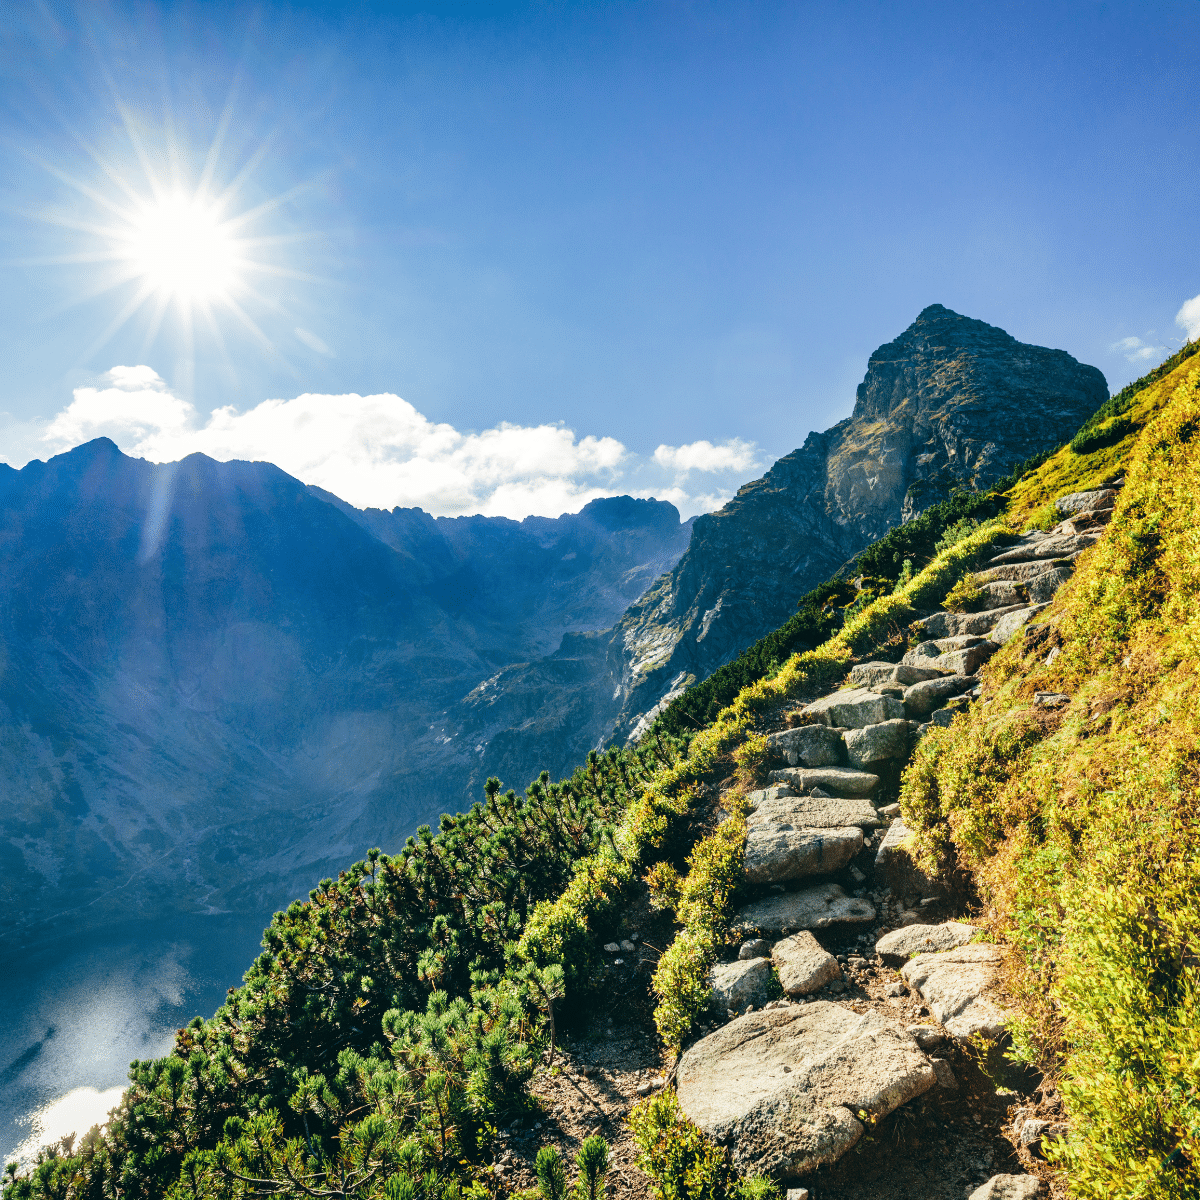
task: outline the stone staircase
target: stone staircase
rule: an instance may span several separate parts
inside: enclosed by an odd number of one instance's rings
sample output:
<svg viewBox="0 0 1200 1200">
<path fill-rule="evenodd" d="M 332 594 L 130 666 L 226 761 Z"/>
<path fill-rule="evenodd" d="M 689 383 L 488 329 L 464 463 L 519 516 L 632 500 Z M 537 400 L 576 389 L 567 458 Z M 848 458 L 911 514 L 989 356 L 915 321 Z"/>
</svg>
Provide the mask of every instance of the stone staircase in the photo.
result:
<svg viewBox="0 0 1200 1200">
<path fill-rule="evenodd" d="M 843 688 L 808 704 L 797 714 L 800 724 L 768 735 L 783 766 L 770 773 L 770 785 L 750 794 L 745 860 L 747 879 L 760 895 L 740 911 L 737 923 L 746 939 L 735 961 L 717 964 L 710 973 L 712 1029 L 684 1053 L 677 1068 L 678 1096 L 687 1115 L 712 1137 L 730 1146 L 737 1167 L 795 1180 L 836 1161 L 860 1140 L 866 1127 L 954 1075 L 934 1049 L 1003 1036 L 1006 1016 L 994 997 L 1003 948 L 971 940 L 978 930 L 963 922 L 922 923 L 945 899 L 936 882 L 919 875 L 900 851 L 910 836 L 888 796 L 917 741 L 980 698 L 979 667 L 1046 607 L 1072 573 L 1075 559 L 1104 533 L 1121 478 L 1099 490 L 1065 496 L 1057 502 L 1061 522 L 1047 532 L 1030 532 L 985 563 L 973 578 L 980 592 L 978 612 L 934 612 L 911 625 L 921 641 L 898 662 L 864 662 L 853 666 Z M 867 994 L 868 977 L 882 1001 L 907 992 L 927 1010 L 933 1024 L 901 1025 Z M 1011 1177 L 1015 1195 L 1036 1195 L 1035 1177 Z M 995 1176 L 988 1194 L 1007 1195 L 1009 1176 Z M 849 942 L 852 954 L 835 956 L 814 934 L 832 946 Z M 769 1000 L 776 975 L 787 998 Z"/>
</svg>

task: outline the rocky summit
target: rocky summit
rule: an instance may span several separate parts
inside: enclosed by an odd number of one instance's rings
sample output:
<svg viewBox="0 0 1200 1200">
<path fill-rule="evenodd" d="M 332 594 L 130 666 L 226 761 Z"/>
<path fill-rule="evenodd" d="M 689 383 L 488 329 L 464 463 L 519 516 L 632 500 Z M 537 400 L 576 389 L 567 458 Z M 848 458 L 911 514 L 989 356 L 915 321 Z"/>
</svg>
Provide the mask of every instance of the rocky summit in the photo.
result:
<svg viewBox="0 0 1200 1200">
<path fill-rule="evenodd" d="M 799 598 L 885 533 L 958 488 L 984 489 L 1033 455 L 1060 445 L 1108 396 L 1104 375 L 1065 352 L 1019 342 L 1003 330 L 936 305 L 928 306 L 898 338 L 874 351 L 850 416 L 778 461 L 762 478 L 747 484 L 720 511 L 697 517 L 688 549 L 676 565 L 627 611 L 609 635 L 571 642 L 549 659 L 500 673 L 490 694 L 474 696 L 448 719 L 484 746 L 476 773 L 481 779 L 532 760 L 535 742 L 551 772 L 579 761 L 579 748 L 636 739 L 668 702 L 789 619 Z"/>
</svg>

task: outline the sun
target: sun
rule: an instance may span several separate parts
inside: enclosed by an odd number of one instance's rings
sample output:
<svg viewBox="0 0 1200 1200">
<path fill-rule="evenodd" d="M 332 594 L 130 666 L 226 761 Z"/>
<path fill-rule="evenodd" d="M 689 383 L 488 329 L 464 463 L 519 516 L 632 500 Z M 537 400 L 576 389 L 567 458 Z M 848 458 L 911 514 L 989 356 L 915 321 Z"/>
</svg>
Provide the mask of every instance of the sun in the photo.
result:
<svg viewBox="0 0 1200 1200">
<path fill-rule="evenodd" d="M 83 239 L 79 250 L 27 261 L 82 265 L 92 278 L 73 296 L 72 304 L 114 301 L 109 322 L 82 358 L 89 360 L 131 322 L 137 321 L 144 331 L 142 352 L 147 352 L 168 320 L 173 320 L 184 338 L 182 362 L 192 358 L 197 332 L 207 330 L 219 354 L 229 362 L 223 328 L 228 320 L 274 357 L 281 353 L 255 321 L 253 310 L 283 314 L 277 280 L 321 281 L 290 263 L 291 249 L 314 235 L 280 227 L 279 217 L 308 186 L 301 184 L 271 196 L 258 183 L 268 146 L 245 150 L 236 164 L 226 148 L 232 117 L 231 99 L 205 152 L 192 154 L 173 119 L 164 119 L 161 128 L 119 106 L 132 157 L 116 148 L 106 153 L 84 145 L 101 178 L 83 179 L 48 162 L 40 164 L 78 195 L 74 207 L 46 212 L 41 219 Z"/>
<path fill-rule="evenodd" d="M 197 195 L 172 192 L 139 206 L 132 214 L 127 235 L 116 239 L 124 243 L 128 264 L 145 286 L 162 300 L 178 299 L 186 303 L 208 302 L 231 296 L 241 283 L 240 270 L 244 265 L 233 222 L 222 221 L 219 206 Z"/>
</svg>

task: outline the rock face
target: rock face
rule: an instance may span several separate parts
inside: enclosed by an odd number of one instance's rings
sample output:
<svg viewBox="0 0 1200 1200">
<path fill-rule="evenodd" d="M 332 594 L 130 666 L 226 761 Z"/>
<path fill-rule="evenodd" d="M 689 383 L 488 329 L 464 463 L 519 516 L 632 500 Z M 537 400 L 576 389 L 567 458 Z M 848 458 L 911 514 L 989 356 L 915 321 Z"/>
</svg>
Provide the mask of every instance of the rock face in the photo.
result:
<svg viewBox="0 0 1200 1200">
<path fill-rule="evenodd" d="M 1040 450 L 1054 446 L 1108 398 L 1103 374 L 1062 352 L 1020 343 L 1000 329 L 932 304 L 901 335 L 872 354 L 851 416 L 823 433 L 811 433 L 801 448 L 779 460 L 763 478 L 748 484 L 719 512 L 697 517 L 688 549 L 675 567 L 626 612 L 601 649 L 593 646 L 570 679 L 570 687 L 555 692 L 555 707 L 570 709 L 569 726 L 585 729 L 594 746 L 638 735 L 666 699 L 706 676 L 792 616 L 796 600 L 886 531 L 944 497 L 955 486 L 985 487 Z M 541 726 L 527 735 L 518 729 L 549 695 L 546 667 L 513 668 L 496 680 L 510 723 L 505 745 L 514 749 L 535 735 L 545 743 L 559 734 Z"/>
<path fill-rule="evenodd" d="M 936 1073 L 928 1059 L 902 1030 L 873 1013 L 860 1015 L 830 1003 L 817 1002 L 751 1014 L 734 1021 L 692 1046 L 679 1061 L 677 1091 L 684 1112 L 706 1133 L 729 1146 L 739 1172 L 761 1171 L 778 1177 L 800 1175 L 837 1160 L 864 1134 L 857 1113 L 881 1117 L 935 1085 Z"/>
</svg>

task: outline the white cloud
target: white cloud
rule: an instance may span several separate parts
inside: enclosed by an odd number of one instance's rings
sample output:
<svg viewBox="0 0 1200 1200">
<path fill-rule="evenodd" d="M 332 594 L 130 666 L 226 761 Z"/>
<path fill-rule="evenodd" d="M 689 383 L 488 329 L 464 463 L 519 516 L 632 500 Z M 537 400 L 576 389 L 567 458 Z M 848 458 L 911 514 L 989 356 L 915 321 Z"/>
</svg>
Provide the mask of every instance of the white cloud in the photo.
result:
<svg viewBox="0 0 1200 1200">
<path fill-rule="evenodd" d="M 1175 323 L 1186 331 L 1189 341 L 1200 337 L 1200 294 L 1184 302 L 1175 318 Z"/>
<path fill-rule="evenodd" d="M 295 327 L 294 334 L 300 341 L 311 349 L 320 354 L 331 357 L 336 357 L 335 353 L 320 337 L 301 327 Z"/>
<path fill-rule="evenodd" d="M 439 516 L 478 513 L 519 518 L 533 514 L 554 516 L 579 509 L 591 499 L 621 492 L 657 496 L 675 503 L 685 517 L 721 506 L 732 491 L 710 485 L 702 495 L 693 495 L 682 485 L 691 470 L 735 477 L 711 483 L 743 483 L 755 465 L 756 447 L 737 438 L 718 445 L 702 441 L 679 447 L 660 446 L 651 461 L 639 458 L 614 437 L 579 436 L 562 425 L 521 426 L 505 422 L 480 432 L 463 432 L 448 424 L 432 422 L 397 395 L 330 395 L 306 393 L 289 400 L 269 399 L 242 413 L 231 407 L 217 408 L 205 420 L 188 401 L 174 396 L 152 368 L 115 367 L 94 386 L 75 388 L 72 402 L 43 426 L 35 453 L 44 457 L 100 436 L 109 437 L 126 453 L 158 462 L 173 461 L 197 451 L 219 460 L 268 460 L 306 483 L 316 484 L 359 507 L 420 507 Z M 29 440 L 29 430 L 14 427 L 9 449 Z"/>
<path fill-rule="evenodd" d="M 1123 354 L 1129 363 L 1138 363 L 1161 357 L 1166 351 L 1166 347 L 1154 346 L 1146 343 L 1136 336 L 1129 336 L 1114 343 L 1109 347 L 1112 352 Z"/>
<path fill-rule="evenodd" d="M 707 472 L 746 471 L 753 469 L 757 464 L 756 446 L 737 437 L 716 445 L 706 440 L 702 440 L 674 447 L 665 444 L 658 446 L 654 454 L 655 461 L 662 467 L 683 476 L 694 470 Z"/>
</svg>

